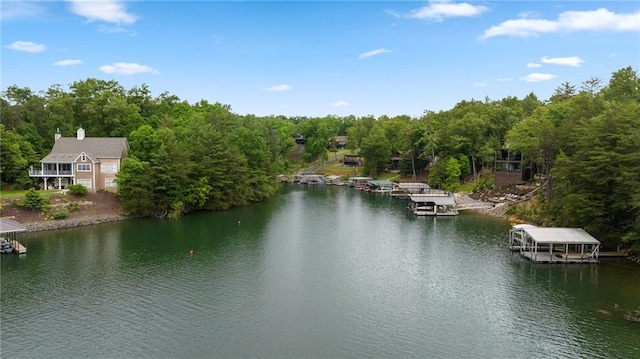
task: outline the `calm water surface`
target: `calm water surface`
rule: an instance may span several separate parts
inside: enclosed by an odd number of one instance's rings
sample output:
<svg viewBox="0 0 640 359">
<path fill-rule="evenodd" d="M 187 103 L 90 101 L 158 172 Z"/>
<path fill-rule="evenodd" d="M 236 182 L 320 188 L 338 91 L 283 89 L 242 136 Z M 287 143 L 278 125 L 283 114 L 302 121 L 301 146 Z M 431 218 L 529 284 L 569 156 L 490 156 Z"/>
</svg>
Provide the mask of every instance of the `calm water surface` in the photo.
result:
<svg viewBox="0 0 640 359">
<path fill-rule="evenodd" d="M 223 212 L 194 214 L 178 221 L 134 220 L 46 233 L 29 233 L 22 237 L 29 251 L 25 257 L 5 256 L 1 260 L 0 356 L 4 358 L 297 358 L 408 357 L 433 358 L 640 358 L 640 325 L 622 319 L 625 312 L 640 308 L 640 269 L 620 260 L 608 260 L 596 265 L 533 265 L 505 249 L 509 224 L 502 220 L 468 213 L 454 218 L 417 218 L 405 211 L 405 202 L 339 187 L 307 187 L 291 185 L 283 187 L 282 194 L 269 202 Z"/>
</svg>

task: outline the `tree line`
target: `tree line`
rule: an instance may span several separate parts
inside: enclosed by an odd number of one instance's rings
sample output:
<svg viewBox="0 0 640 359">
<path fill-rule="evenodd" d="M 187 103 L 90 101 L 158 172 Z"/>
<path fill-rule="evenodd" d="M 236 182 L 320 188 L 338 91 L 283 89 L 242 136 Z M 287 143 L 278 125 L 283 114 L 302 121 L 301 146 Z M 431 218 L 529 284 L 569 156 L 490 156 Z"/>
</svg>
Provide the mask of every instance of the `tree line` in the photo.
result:
<svg viewBox="0 0 640 359">
<path fill-rule="evenodd" d="M 288 155 L 296 146 L 292 136 L 299 133 L 306 138 L 302 160 L 306 162 L 327 158 L 330 151 L 335 151 L 335 135 L 348 135 L 348 147 L 364 159 L 363 174 L 376 176 L 386 169 L 392 156 L 400 156 L 399 169 L 404 176 L 417 176 L 427 170 L 431 186 L 455 190 L 463 178 L 475 179 L 479 187 L 491 185 L 496 149 L 508 149 L 533 161 L 538 172 L 546 175 L 547 181 L 537 214 L 540 221 L 550 225 L 583 227 L 609 244 L 640 245 L 640 81 L 635 70 L 629 66 L 614 72 L 608 82 L 598 78 L 586 79 L 579 88 L 565 81 L 548 100 L 540 100 L 533 92 L 522 98 L 508 97 L 498 100 L 462 100 L 449 110 L 426 111 L 420 116 L 352 116 L 298 117 L 238 115 L 227 105 L 202 101 L 191 104 L 166 91 L 155 98 L 145 84 L 126 89 L 116 82 L 91 78 L 73 83 L 66 89 L 58 84 L 37 93 L 28 88 L 8 86 L 0 99 L 1 126 L 0 173 L 3 186 L 25 187 L 34 184 L 27 171 L 51 150 L 56 129 L 69 137 L 80 127 L 86 128 L 89 137 L 127 137 L 131 155 L 124 161 L 117 180 L 122 206 L 131 214 L 176 218 L 196 210 L 217 210 L 264 200 L 275 193 L 275 176 L 292 170 L 294 166 Z"/>
</svg>

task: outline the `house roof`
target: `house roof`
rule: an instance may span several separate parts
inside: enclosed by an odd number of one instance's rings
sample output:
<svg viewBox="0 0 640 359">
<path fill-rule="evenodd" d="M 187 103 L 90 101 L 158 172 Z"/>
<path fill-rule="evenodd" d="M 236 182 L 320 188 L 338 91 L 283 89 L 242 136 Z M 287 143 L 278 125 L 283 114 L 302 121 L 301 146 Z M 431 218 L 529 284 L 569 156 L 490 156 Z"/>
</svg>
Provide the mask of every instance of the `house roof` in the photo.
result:
<svg viewBox="0 0 640 359">
<path fill-rule="evenodd" d="M 73 162 L 83 152 L 93 160 L 97 160 L 101 158 L 121 158 L 125 155 L 128 145 L 126 138 L 122 137 L 95 137 L 79 140 L 75 137 L 62 137 L 56 141 L 51 151 L 41 162 Z"/>
<path fill-rule="evenodd" d="M 27 231 L 27 228 L 23 225 L 14 220 L 5 218 L 0 218 L 0 234 L 11 233 L 22 232 Z"/>
<path fill-rule="evenodd" d="M 551 243 L 574 244 L 599 244 L 600 242 L 584 230 L 580 228 L 566 228 L 544 227 L 527 227 L 522 229 L 532 238 L 532 240 L 538 243 L 546 243 L 551 244 Z"/>
</svg>

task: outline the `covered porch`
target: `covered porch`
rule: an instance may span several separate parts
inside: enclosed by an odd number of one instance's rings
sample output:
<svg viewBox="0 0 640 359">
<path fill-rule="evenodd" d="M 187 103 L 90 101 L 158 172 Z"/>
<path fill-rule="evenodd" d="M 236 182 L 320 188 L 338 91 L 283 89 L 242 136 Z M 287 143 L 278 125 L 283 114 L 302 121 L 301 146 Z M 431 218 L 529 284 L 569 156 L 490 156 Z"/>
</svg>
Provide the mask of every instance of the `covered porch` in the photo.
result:
<svg viewBox="0 0 640 359">
<path fill-rule="evenodd" d="M 29 176 L 43 179 L 43 189 L 46 190 L 55 188 L 61 190 L 72 184 L 75 174 L 73 170 L 73 163 L 45 162 L 41 162 L 41 169 L 35 169 L 32 165 L 29 171 Z"/>
</svg>

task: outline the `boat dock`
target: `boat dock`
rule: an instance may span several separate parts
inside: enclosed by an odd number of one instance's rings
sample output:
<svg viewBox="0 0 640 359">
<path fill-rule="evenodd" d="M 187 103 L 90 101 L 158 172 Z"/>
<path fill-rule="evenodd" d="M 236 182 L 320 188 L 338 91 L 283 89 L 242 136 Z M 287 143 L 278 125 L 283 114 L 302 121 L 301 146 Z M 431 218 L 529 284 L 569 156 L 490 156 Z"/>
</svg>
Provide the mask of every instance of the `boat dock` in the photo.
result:
<svg viewBox="0 0 640 359">
<path fill-rule="evenodd" d="M 600 242 L 581 228 L 567 228 L 539 227 L 529 224 L 518 224 L 513 226 L 509 233 L 509 248 L 513 251 L 518 251 L 521 256 L 535 263 L 597 263 L 599 256 Z"/>
<path fill-rule="evenodd" d="M 20 243 L 17 239 L 17 233 L 26 232 L 27 228 L 23 225 L 12 219 L 6 218 L 0 218 L 0 241 L 2 249 L 2 253 L 6 253 L 12 251 L 19 254 L 26 254 L 27 250 L 25 246 Z"/>
</svg>

